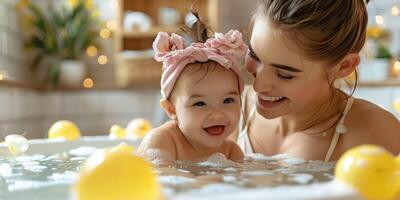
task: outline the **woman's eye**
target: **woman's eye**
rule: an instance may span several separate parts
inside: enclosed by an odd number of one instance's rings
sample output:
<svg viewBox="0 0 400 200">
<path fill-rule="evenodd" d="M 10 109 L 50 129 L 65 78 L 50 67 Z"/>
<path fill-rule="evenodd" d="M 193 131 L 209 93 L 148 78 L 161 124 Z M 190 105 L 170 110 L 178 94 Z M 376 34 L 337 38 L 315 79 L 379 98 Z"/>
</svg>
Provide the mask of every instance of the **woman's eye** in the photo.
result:
<svg viewBox="0 0 400 200">
<path fill-rule="evenodd" d="M 258 62 L 260 62 L 260 60 L 255 53 L 251 50 L 249 50 L 248 53 L 249 57 Z"/>
<path fill-rule="evenodd" d="M 195 106 L 199 107 L 207 105 L 203 102 L 201 101 L 199 102 L 197 102 L 192 105 Z"/>
<path fill-rule="evenodd" d="M 224 99 L 223 103 L 226 104 L 232 103 L 236 101 L 232 98 L 227 98 L 225 99 Z"/>
<path fill-rule="evenodd" d="M 280 73 L 277 73 L 277 75 L 280 79 L 284 79 L 289 80 L 295 78 L 292 76 L 284 75 Z"/>
</svg>

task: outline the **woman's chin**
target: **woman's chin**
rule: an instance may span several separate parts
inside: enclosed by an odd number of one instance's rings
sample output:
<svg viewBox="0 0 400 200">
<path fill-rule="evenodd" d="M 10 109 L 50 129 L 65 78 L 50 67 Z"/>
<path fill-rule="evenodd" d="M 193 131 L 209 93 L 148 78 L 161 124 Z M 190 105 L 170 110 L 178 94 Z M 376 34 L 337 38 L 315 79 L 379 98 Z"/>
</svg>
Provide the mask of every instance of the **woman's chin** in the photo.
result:
<svg viewBox="0 0 400 200">
<path fill-rule="evenodd" d="M 268 110 L 266 110 L 261 107 L 257 105 L 257 113 L 263 117 L 263 118 L 268 119 L 274 119 L 279 117 L 283 115 L 282 114 L 274 112 L 272 112 Z"/>
</svg>

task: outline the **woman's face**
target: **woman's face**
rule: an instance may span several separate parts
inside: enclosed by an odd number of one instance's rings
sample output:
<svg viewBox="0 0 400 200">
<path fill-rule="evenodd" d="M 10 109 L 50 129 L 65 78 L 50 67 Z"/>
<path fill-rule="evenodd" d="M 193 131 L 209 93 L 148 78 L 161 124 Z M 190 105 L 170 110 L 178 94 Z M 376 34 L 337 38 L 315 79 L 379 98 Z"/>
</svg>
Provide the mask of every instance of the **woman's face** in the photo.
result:
<svg viewBox="0 0 400 200">
<path fill-rule="evenodd" d="M 256 100 L 257 112 L 267 119 L 272 119 L 282 116 L 301 115 L 319 106 L 328 99 L 330 94 L 329 87 L 328 75 L 321 62 L 307 60 L 295 45 L 296 41 L 288 38 L 274 30 L 273 26 L 271 26 L 267 17 L 263 16 L 258 16 L 255 21 L 251 37 L 250 46 L 250 50 L 246 58 L 246 69 L 255 76 L 253 86 L 257 95 Z"/>
</svg>

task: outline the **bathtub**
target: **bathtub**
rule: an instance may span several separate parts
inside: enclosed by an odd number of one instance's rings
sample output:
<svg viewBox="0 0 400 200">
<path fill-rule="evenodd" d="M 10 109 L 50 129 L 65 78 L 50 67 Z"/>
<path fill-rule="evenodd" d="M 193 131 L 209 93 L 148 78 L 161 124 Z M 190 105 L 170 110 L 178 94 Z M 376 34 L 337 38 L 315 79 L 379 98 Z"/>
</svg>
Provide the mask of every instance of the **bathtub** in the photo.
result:
<svg viewBox="0 0 400 200">
<path fill-rule="evenodd" d="M 119 144 L 122 142 L 137 147 L 141 141 L 132 139 L 120 140 L 113 140 L 106 136 L 92 136 L 90 137 L 84 137 L 75 141 L 58 141 L 43 139 L 30 140 L 30 147 L 26 153 L 26 157 L 20 158 L 22 165 L 26 166 L 29 162 L 33 163 L 33 174 L 26 177 L 27 181 L 22 175 L 18 181 L 5 181 L 7 177 L 13 179 L 12 173 L 3 173 L 13 167 L 8 167 L 0 162 L 0 182 L 0 199 L 5 200 L 73 200 L 71 196 L 71 186 L 76 179 L 78 173 L 78 169 L 75 173 L 68 170 L 64 173 L 57 173 L 57 167 L 53 167 L 54 172 L 46 172 L 52 170 L 40 168 L 36 164 L 37 174 L 44 174 L 37 177 L 34 176 L 35 164 L 41 159 L 47 159 L 42 155 L 50 155 L 68 151 L 83 147 L 94 147 L 98 148 L 111 147 Z M 215 200 L 228 200 L 251 199 L 257 200 L 266 199 L 276 199 L 333 200 L 349 199 L 356 200 L 362 198 L 353 190 L 335 181 L 328 181 L 328 182 L 294 186 L 290 185 L 280 185 L 276 187 L 268 187 L 242 188 L 232 184 L 243 180 L 239 179 L 232 179 L 232 177 L 224 176 L 219 183 L 213 183 L 200 188 L 190 189 L 180 192 L 174 191 L 174 187 L 181 187 L 191 183 L 186 180 L 176 176 L 163 176 L 159 175 L 159 180 L 164 187 L 163 192 L 166 199 L 175 200 L 198 200 L 202 199 Z M 249 173 L 242 172 L 250 177 L 265 176 L 262 172 L 253 173 L 250 170 Z M 205 173 L 204 176 L 215 176 L 215 173 Z M 71 165 L 70 161 L 66 161 L 60 165 Z M 220 170 L 225 168 L 210 168 L 210 171 L 217 169 Z M 37 180 L 30 179 L 29 176 L 36 178 Z M 57 182 L 52 181 L 56 176 Z"/>
<path fill-rule="evenodd" d="M 88 136 L 82 137 L 78 140 L 72 141 L 48 140 L 49 139 L 37 139 L 29 140 L 30 146 L 26 153 L 27 155 L 42 154 L 51 154 L 70 151 L 69 150 L 84 146 L 89 146 L 99 148 L 111 147 L 119 144 L 122 142 L 137 147 L 140 143 L 140 139 L 112 139 L 108 136 Z"/>
</svg>

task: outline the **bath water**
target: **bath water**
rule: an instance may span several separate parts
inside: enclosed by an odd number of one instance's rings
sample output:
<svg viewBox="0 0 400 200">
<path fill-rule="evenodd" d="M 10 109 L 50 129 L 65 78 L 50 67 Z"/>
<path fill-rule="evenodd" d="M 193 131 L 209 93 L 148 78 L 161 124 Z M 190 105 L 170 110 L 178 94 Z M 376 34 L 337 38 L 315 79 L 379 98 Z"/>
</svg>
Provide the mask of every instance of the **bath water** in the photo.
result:
<svg viewBox="0 0 400 200">
<path fill-rule="evenodd" d="M 333 175 L 334 163 L 325 163 L 321 161 L 307 161 L 285 155 L 278 155 L 269 157 L 256 154 L 245 158 L 242 162 L 236 163 L 228 160 L 221 154 L 214 154 L 208 160 L 199 163 L 179 162 L 169 166 L 156 168 L 154 172 L 158 174 L 158 180 L 163 187 L 163 193 L 166 198 L 172 200 L 205 199 L 209 200 L 216 199 L 220 200 L 225 199 L 325 199 L 360 199 L 351 189 L 335 181 Z M 27 156 L 0 158 L 0 200 L 72 200 L 71 193 L 72 184 L 76 181 L 81 165 L 88 156 L 95 151 L 95 147 L 82 147 L 67 152 L 48 155 L 38 154 Z"/>
</svg>

